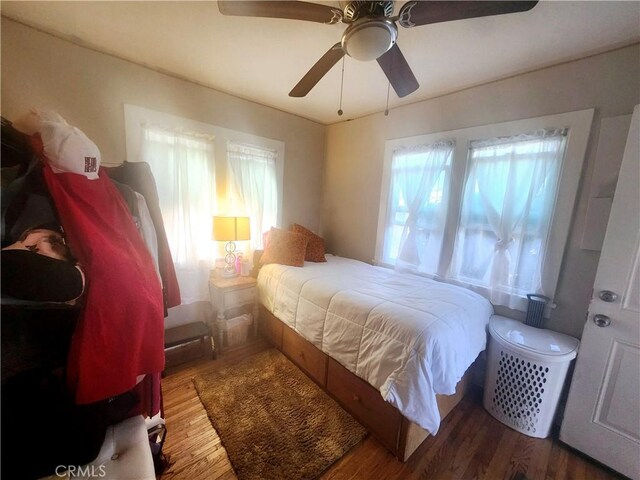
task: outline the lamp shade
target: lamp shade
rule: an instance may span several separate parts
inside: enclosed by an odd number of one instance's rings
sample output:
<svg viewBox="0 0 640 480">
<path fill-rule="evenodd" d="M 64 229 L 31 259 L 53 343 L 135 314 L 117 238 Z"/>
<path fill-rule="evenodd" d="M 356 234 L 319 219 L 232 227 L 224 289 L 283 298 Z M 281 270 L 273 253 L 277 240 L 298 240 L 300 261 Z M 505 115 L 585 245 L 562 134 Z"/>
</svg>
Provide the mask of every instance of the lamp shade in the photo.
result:
<svg viewBox="0 0 640 480">
<path fill-rule="evenodd" d="M 214 216 L 213 219 L 213 227 L 212 238 L 216 241 L 239 241 L 250 240 L 250 217 L 236 217 Z"/>
</svg>

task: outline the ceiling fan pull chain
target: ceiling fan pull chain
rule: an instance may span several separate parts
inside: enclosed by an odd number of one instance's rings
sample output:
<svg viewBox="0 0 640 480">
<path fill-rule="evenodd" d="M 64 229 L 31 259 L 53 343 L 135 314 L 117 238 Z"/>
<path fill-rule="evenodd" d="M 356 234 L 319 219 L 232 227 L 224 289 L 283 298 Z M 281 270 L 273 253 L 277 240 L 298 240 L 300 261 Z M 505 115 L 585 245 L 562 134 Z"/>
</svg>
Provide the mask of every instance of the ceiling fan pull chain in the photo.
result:
<svg viewBox="0 0 640 480">
<path fill-rule="evenodd" d="M 390 82 L 388 82 L 387 94 L 386 101 L 386 105 L 384 113 L 385 116 L 388 116 L 389 112 L 389 98 L 390 86 Z"/>
<path fill-rule="evenodd" d="M 342 104 L 343 92 L 344 74 L 344 70 L 345 58 L 343 55 L 342 60 L 342 68 L 341 85 L 340 98 L 340 102 L 339 109 L 337 113 L 340 117 L 341 116 L 343 115 Z"/>
</svg>

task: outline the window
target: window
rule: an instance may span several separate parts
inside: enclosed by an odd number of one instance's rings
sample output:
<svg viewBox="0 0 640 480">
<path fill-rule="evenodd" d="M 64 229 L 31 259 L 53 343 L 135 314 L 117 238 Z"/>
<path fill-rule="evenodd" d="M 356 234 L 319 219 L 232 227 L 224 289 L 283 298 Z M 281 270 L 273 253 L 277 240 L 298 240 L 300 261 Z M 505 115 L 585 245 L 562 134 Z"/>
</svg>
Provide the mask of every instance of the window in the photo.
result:
<svg viewBox="0 0 640 480">
<path fill-rule="evenodd" d="M 426 275 L 473 289 L 489 298 L 493 304 L 526 311 L 526 294 L 534 293 L 554 296 L 593 114 L 593 109 L 564 114 L 387 141 L 386 147 L 376 253 L 379 264 Z"/>
<path fill-rule="evenodd" d="M 151 165 L 159 195 L 161 209 L 184 304 L 202 300 L 209 301 L 208 284 L 209 273 L 217 257 L 224 257 L 224 243 L 212 241 L 212 223 L 214 215 L 248 215 L 251 219 L 252 242 L 237 242 L 237 247 L 249 253 L 250 243 L 255 248 L 261 245 L 263 229 L 281 225 L 282 183 L 284 168 L 284 142 L 278 141 L 131 105 L 125 105 L 126 150 L 128 161 L 145 161 Z"/>
<path fill-rule="evenodd" d="M 439 258 L 443 238 L 449 182 L 449 173 L 454 145 L 453 141 L 441 141 L 428 145 L 418 145 L 414 147 L 401 147 L 394 150 L 391 162 L 391 174 L 388 213 L 388 221 L 385 231 L 384 247 L 382 259 L 384 263 L 435 275 Z"/>
<path fill-rule="evenodd" d="M 165 228 L 174 263 L 183 301 L 189 303 L 200 300 L 209 300 L 208 281 L 209 270 L 215 257 L 210 239 L 211 235 L 211 219 L 216 209 L 214 153 L 213 138 L 209 136 L 167 129 L 160 127 L 146 124 L 142 126 L 141 160 L 149 163 L 155 179 Z"/>
<path fill-rule="evenodd" d="M 228 193 L 235 208 L 241 214 L 250 216 L 252 237 L 251 243 L 252 249 L 262 249 L 262 234 L 277 224 L 277 215 L 278 211 L 277 198 L 276 163 L 277 154 L 275 150 L 229 141 L 227 145 L 228 173 Z"/>
<path fill-rule="evenodd" d="M 542 291 L 541 271 L 564 153 L 566 130 L 557 130 L 500 139 L 471 142 L 460 220 L 458 226 L 452 265 L 449 274 L 450 278 L 484 289 L 494 304 L 511 306 L 511 299 Z"/>
</svg>

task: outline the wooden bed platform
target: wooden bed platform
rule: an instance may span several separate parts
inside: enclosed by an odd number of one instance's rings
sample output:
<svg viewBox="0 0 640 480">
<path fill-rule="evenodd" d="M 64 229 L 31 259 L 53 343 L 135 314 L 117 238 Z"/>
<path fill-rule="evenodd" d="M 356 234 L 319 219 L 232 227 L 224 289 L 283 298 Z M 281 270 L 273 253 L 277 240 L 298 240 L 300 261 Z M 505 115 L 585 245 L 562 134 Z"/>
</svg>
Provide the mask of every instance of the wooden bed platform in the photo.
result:
<svg viewBox="0 0 640 480">
<path fill-rule="evenodd" d="M 279 349 L 358 420 L 378 441 L 401 461 L 406 462 L 411 455 L 429 435 L 424 429 L 406 419 L 397 409 L 383 399 L 379 391 L 352 373 L 298 334 L 261 305 L 259 313 L 259 330 L 270 343 Z M 455 395 L 437 395 L 438 408 L 442 419 L 454 408 L 466 393 L 470 384 L 472 366 L 457 385 Z"/>
</svg>

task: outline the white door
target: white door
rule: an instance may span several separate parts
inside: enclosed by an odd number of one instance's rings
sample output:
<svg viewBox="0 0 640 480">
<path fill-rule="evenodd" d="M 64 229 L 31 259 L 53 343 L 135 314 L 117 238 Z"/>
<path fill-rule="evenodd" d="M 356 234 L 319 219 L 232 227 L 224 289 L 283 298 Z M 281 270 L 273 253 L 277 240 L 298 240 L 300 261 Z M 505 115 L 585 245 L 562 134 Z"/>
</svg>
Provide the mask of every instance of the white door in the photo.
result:
<svg viewBox="0 0 640 480">
<path fill-rule="evenodd" d="M 635 107 L 599 264 L 587 321 L 584 330 L 560 435 L 561 440 L 615 470 L 633 479 L 640 479 L 640 148 L 640 108 Z"/>
</svg>

